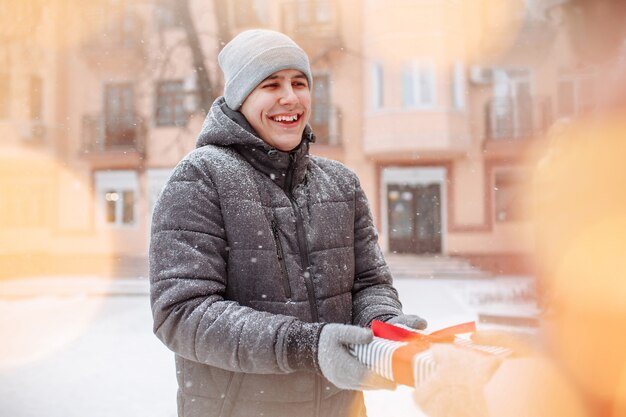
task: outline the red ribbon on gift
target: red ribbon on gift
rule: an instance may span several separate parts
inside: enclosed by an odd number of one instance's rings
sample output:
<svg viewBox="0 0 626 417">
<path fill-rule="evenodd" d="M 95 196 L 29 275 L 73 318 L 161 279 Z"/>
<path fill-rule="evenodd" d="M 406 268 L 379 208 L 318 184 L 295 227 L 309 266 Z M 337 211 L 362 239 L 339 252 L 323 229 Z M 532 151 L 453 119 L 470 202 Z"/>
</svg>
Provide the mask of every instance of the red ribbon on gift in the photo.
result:
<svg viewBox="0 0 626 417">
<path fill-rule="evenodd" d="M 456 335 L 465 333 L 476 332 L 476 327 L 475 322 L 468 322 L 444 328 L 428 334 L 425 334 L 410 330 L 380 321 L 374 320 L 371 327 L 374 336 L 394 341 L 407 342 L 407 344 L 399 348 L 393 353 L 392 360 L 392 370 L 395 382 L 406 385 L 413 386 L 415 385 L 412 362 L 415 355 L 428 349 L 432 343 L 452 343 L 455 339 Z"/>
</svg>

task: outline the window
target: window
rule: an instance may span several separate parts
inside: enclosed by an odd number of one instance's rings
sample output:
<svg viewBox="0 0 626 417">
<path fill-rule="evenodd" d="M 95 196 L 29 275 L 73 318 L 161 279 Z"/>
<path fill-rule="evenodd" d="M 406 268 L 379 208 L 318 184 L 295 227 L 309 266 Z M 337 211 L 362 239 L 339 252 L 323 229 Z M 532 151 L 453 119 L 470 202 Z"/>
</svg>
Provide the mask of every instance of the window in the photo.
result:
<svg viewBox="0 0 626 417">
<path fill-rule="evenodd" d="M 531 69 L 521 67 L 519 68 L 493 68 L 493 98 L 487 106 L 487 137 L 491 140 L 506 140 L 530 138 L 541 132 L 548 116 L 546 111 L 541 107 L 540 101 L 533 97 L 533 86 Z"/>
<path fill-rule="evenodd" d="M 378 63 L 374 63 L 372 67 L 372 96 L 373 108 L 376 110 L 382 109 L 384 105 L 384 76 L 382 64 Z"/>
<path fill-rule="evenodd" d="M 5 119 L 10 117 L 10 95 L 10 78 L 8 73 L 0 73 L 0 119 Z"/>
<path fill-rule="evenodd" d="M 134 192 L 126 190 L 122 191 L 112 189 L 105 191 L 105 218 L 107 223 L 112 224 L 132 224 L 134 221 Z"/>
<path fill-rule="evenodd" d="M 157 126 L 184 126 L 187 122 L 187 113 L 184 106 L 184 102 L 185 94 L 183 81 L 162 81 L 157 84 L 155 117 Z"/>
<path fill-rule="evenodd" d="M 435 69 L 433 64 L 428 62 L 412 62 L 405 65 L 402 74 L 402 88 L 403 106 L 406 108 L 426 108 L 433 107 L 435 103 Z"/>
<path fill-rule="evenodd" d="M 321 23 L 328 23 L 332 21 L 333 17 L 333 12 L 331 7 L 332 3 L 329 1 L 316 1 L 315 14 L 316 22 Z"/>
<path fill-rule="evenodd" d="M 134 14 L 131 8 L 130 2 L 126 0 L 108 0 L 100 4 L 100 18 L 102 23 L 103 33 L 103 37 L 112 47 L 133 48 L 137 47 L 140 43 L 141 37 L 141 29 L 140 22 L 136 14 Z"/>
<path fill-rule="evenodd" d="M 465 82 L 464 65 L 460 62 L 455 62 L 452 68 L 452 100 L 453 108 L 457 110 L 462 110 L 465 106 L 465 97 L 466 93 L 465 88 Z"/>
<path fill-rule="evenodd" d="M 268 17 L 267 12 L 268 8 L 266 0 L 236 0 L 233 2 L 235 23 L 238 27 L 247 26 L 260 26 L 268 24 Z"/>
<path fill-rule="evenodd" d="M 298 23 L 307 25 L 324 24 L 332 22 L 333 18 L 332 2 L 327 0 L 299 0 L 297 3 L 297 17 Z"/>
<path fill-rule="evenodd" d="M 593 78 L 589 73 L 582 75 L 578 75 L 562 76 L 558 83 L 557 98 L 557 109 L 559 117 L 572 117 L 577 116 L 589 111 L 593 108 L 595 100 L 595 87 Z"/>
<path fill-rule="evenodd" d="M 411 68 L 405 67 L 402 74 L 402 91 L 403 107 L 416 107 L 415 92 L 415 78 Z"/>
<path fill-rule="evenodd" d="M 494 182 L 495 220 L 498 222 L 520 221 L 528 219 L 529 210 L 528 201 L 524 194 L 526 190 L 523 171 L 508 171 L 496 171 Z"/>
<path fill-rule="evenodd" d="M 123 171 L 99 171 L 95 173 L 96 187 L 98 198 L 102 212 L 100 216 L 104 224 L 111 226 L 133 226 L 136 222 L 136 203 L 138 199 L 138 184 L 137 173 L 134 171 Z"/>
<path fill-rule="evenodd" d="M 330 78 L 328 74 L 315 74 L 312 95 L 312 111 L 310 124 L 320 144 L 328 144 L 330 141 L 330 125 L 332 112 L 333 112 L 330 95 Z"/>
<path fill-rule="evenodd" d="M 30 86 L 29 115 L 31 120 L 41 120 L 43 115 L 43 82 L 40 76 L 31 76 L 30 82 Z"/>
<path fill-rule="evenodd" d="M 389 222 L 390 226 L 389 235 L 390 239 L 410 239 L 413 234 L 413 194 L 409 191 L 389 190 L 388 195 L 389 217 Z"/>
</svg>

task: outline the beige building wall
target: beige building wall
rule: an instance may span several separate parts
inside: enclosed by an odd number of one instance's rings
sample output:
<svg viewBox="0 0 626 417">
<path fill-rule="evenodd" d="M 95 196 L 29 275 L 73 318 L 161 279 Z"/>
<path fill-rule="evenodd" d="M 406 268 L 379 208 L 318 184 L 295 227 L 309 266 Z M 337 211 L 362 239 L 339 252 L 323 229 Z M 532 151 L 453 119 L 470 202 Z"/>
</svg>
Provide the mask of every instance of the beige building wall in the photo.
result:
<svg viewBox="0 0 626 417">
<path fill-rule="evenodd" d="M 531 97 L 547 97 L 552 120 L 557 116 L 558 81 L 563 77 L 577 77 L 580 65 L 572 60 L 564 30 L 536 16 L 528 20 L 522 10 L 506 7 L 481 16 L 465 1 L 343 0 L 300 2 L 269 0 L 257 2 L 223 1 L 226 13 L 218 22 L 213 1 L 191 0 L 191 6 L 211 80 L 219 95 L 222 82 L 216 59 L 222 45 L 218 40 L 221 22 L 228 29 L 227 38 L 254 26 L 286 31 L 308 52 L 315 75 L 327 78 L 331 111 L 328 124 L 329 136 L 312 145 L 312 153 L 342 161 L 357 173 L 371 205 L 384 251 L 432 252 L 438 256 L 462 256 L 490 270 L 508 272 L 528 270 L 526 260 L 533 250 L 531 218 L 502 221 L 496 211 L 498 199 L 497 178 L 512 171 L 525 177 L 533 169 L 528 159 L 542 153 L 541 131 L 532 138 L 491 138 L 487 126 L 490 103 L 501 93 L 496 80 L 509 70 L 529 69 Z M 51 263 L 62 264 L 61 256 L 84 259 L 83 266 L 99 259 L 131 274 L 144 273 L 152 206 L 172 167 L 193 148 L 204 117 L 196 111 L 194 71 L 181 26 L 164 27 L 153 3 L 128 1 L 128 15 L 130 32 L 119 39 L 119 22 L 107 20 L 97 7 L 101 2 L 85 3 L 79 11 L 63 9 L 62 2 L 50 2 L 50 16 L 34 35 L 35 48 L 12 44 L 11 65 L 17 77 L 11 83 L 11 120 L 0 120 L 3 149 L 28 150 L 51 160 L 48 171 L 29 178 L 42 178 L 54 192 L 44 225 L 21 234 L 38 245 L 33 251 Z M 439 187 L 440 247 L 397 249 L 391 219 L 393 201 L 430 184 Z M 129 108 L 136 130 L 137 146 L 115 149 L 101 146 L 107 86 L 127 83 L 134 90 Z M 188 116 L 181 126 L 160 126 L 156 121 L 156 89 L 159 81 L 178 81 L 184 84 L 184 108 Z M 36 67 L 44 80 L 42 96 L 45 138 L 30 145 L 22 139 L 24 129 L 34 125 L 27 115 L 27 77 Z M 1 232 L 4 255 L 16 229 Z M 122 201 L 130 201 L 132 221 L 120 221 L 126 212 Z M 70 240 L 46 240 L 51 236 L 71 235 Z M 258 4 L 255 10 L 242 9 L 241 3 Z M 407 97 L 407 71 L 414 85 Z M 382 71 L 378 86 L 376 68 Z"/>
<path fill-rule="evenodd" d="M 0 118 L 0 248 L 0 278 L 27 275 L 40 276 L 91 271 L 107 273 L 110 269 L 111 236 L 95 229 L 93 223 L 95 207 L 92 198 L 89 176 L 74 169 L 73 160 L 67 145 L 71 123 L 65 107 L 68 101 L 66 63 L 67 51 L 74 46 L 72 35 L 66 31 L 67 14 L 62 1 L 49 1 L 44 10 L 35 10 L 22 3 L 10 3 L 7 15 L 3 16 L 0 39 L 2 54 L 1 74 L 8 75 L 8 81 L 0 94 L 7 111 Z M 93 257 L 95 252 L 106 255 Z M 3 19 L 10 16 L 11 22 Z"/>
<path fill-rule="evenodd" d="M 530 204 L 525 202 L 525 217 L 520 219 L 503 219 L 501 212 L 496 212 L 503 194 L 498 188 L 501 176 L 513 172 L 526 179 L 533 171 L 532 161 L 543 149 L 542 140 L 545 130 L 556 116 L 559 74 L 567 63 L 569 47 L 561 29 L 535 12 L 510 5 L 495 13 L 479 14 L 465 2 L 396 2 L 368 1 L 364 13 L 364 82 L 365 100 L 363 149 L 370 159 L 376 161 L 380 197 L 377 203 L 385 210 L 378 220 L 382 230 L 381 243 L 386 250 L 393 250 L 390 225 L 384 217 L 390 208 L 385 200 L 388 186 L 382 179 L 385 168 L 404 167 L 408 177 L 437 166 L 446 170 L 445 184 L 439 180 L 439 187 L 446 195 L 441 197 L 441 248 L 433 252 L 464 257 L 481 266 L 497 272 L 530 271 L 533 246 Z M 534 119 L 531 133 L 522 138 L 515 132 L 495 138 L 487 128 L 487 120 L 494 117 L 493 106 L 515 93 L 503 91 L 502 74 L 515 74 L 518 69 L 527 72 Z M 434 104 L 415 108 L 406 105 L 403 72 L 411 59 L 432 72 Z M 382 67 L 382 105 L 376 105 L 377 94 L 371 81 L 374 63 Z M 460 107 L 453 91 L 459 66 L 463 91 Z M 544 124 L 536 130 L 534 124 L 539 118 L 539 101 L 546 99 Z M 527 202 L 532 199 L 531 190 L 522 189 L 521 180 L 517 190 Z M 480 80 L 476 73 L 486 70 L 486 80 Z M 406 184 L 416 186 L 420 180 L 410 179 Z M 400 251 L 416 252 L 421 250 L 400 248 Z M 524 85 L 514 87 L 521 91 Z M 516 79 L 510 83 L 521 83 Z"/>
</svg>

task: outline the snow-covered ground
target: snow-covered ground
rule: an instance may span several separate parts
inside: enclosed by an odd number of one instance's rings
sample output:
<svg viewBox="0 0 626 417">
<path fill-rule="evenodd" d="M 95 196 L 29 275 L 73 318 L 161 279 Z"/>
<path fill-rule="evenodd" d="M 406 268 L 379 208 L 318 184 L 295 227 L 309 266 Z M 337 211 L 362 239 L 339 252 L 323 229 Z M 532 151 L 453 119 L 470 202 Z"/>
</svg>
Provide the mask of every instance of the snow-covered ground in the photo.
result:
<svg viewBox="0 0 626 417">
<path fill-rule="evenodd" d="M 130 282 L 117 281 L 113 284 L 97 279 L 76 279 L 54 280 L 47 279 L 0 283 L 0 415 L 15 417 L 142 417 L 176 417 L 176 387 L 173 355 L 152 334 L 146 280 Z M 461 322 L 478 320 L 480 312 L 486 309 L 506 315 L 534 314 L 535 310 L 528 297 L 531 286 L 527 278 L 493 279 L 483 281 L 403 278 L 395 280 L 406 312 L 419 314 L 428 319 L 431 330 Z M 369 417 L 385 417 L 424 416 L 412 401 L 412 389 L 400 386 L 395 392 L 383 391 L 365 393 Z"/>
</svg>

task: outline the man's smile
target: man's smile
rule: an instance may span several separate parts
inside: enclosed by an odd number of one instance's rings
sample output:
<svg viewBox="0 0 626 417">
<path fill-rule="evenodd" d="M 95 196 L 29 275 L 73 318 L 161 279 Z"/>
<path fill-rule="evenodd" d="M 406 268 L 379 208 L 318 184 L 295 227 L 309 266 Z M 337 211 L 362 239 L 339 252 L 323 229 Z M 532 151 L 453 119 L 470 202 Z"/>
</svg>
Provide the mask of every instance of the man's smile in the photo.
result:
<svg viewBox="0 0 626 417">
<path fill-rule="evenodd" d="M 282 114 L 271 116 L 268 117 L 273 121 L 286 125 L 289 125 L 294 124 L 300 120 L 301 114 Z"/>
</svg>

